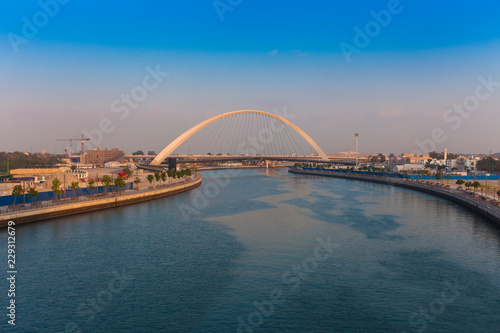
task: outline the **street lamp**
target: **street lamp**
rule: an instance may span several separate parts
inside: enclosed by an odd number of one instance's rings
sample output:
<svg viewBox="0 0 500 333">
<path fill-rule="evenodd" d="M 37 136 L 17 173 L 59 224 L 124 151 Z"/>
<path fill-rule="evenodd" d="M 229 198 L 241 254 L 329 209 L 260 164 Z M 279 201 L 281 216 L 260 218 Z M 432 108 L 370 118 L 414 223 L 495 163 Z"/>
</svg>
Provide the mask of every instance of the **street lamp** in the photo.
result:
<svg viewBox="0 0 500 333">
<path fill-rule="evenodd" d="M 358 145 L 359 133 L 355 133 L 356 143 L 356 169 L 358 169 Z"/>
</svg>

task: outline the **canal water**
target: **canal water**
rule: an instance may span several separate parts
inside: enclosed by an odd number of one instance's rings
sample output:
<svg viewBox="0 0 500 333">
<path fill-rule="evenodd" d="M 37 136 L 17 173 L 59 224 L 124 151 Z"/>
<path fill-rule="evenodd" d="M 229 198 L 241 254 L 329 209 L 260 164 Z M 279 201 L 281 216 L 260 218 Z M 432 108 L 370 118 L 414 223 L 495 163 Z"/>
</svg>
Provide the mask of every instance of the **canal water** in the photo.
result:
<svg viewBox="0 0 500 333">
<path fill-rule="evenodd" d="M 270 171 L 252 169 L 203 172 L 203 186 L 187 193 L 134 205 L 42 222 L 16 226 L 16 327 L 7 324 L 7 280 L 2 278 L 2 332 L 363 332 L 500 332 L 500 231 L 487 220 L 458 205 L 439 198 L 405 189 L 357 181 L 287 174 L 286 170 Z M 0 245 L 7 263 L 7 231 L 0 230 Z"/>
</svg>

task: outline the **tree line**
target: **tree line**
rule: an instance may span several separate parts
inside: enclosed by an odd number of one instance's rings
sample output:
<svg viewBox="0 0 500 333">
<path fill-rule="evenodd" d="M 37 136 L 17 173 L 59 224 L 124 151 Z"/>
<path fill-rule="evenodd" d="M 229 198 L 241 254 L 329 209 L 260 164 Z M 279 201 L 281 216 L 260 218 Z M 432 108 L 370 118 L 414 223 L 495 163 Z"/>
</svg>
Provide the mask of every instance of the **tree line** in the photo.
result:
<svg viewBox="0 0 500 333">
<path fill-rule="evenodd" d="M 489 172 L 491 173 L 496 172 L 500 172 L 500 161 L 488 156 L 478 161 L 477 166 L 477 170 Z"/>
<path fill-rule="evenodd" d="M 25 168 L 46 167 L 51 167 L 55 165 L 64 162 L 60 159 L 64 156 L 60 155 L 56 155 L 47 153 L 43 154 L 39 153 L 26 153 L 17 151 L 15 152 L 0 152 L 0 170 L 5 171 L 7 170 L 7 162 L 9 165 L 9 169 Z"/>
</svg>

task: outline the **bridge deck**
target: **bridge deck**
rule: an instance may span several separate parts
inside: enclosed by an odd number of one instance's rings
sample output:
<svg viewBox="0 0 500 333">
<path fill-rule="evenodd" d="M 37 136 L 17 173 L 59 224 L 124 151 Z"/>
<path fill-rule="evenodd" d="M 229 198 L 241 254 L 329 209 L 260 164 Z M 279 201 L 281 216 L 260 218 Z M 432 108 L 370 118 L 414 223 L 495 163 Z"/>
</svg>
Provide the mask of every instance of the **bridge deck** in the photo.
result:
<svg viewBox="0 0 500 333">
<path fill-rule="evenodd" d="M 178 164 L 189 163 L 207 163 L 220 162 L 260 160 L 265 161 L 292 162 L 323 163 L 329 163 L 339 165 L 355 165 L 355 160 L 341 160 L 331 159 L 327 162 L 322 160 L 319 156 L 301 156 L 279 155 L 175 155 L 170 158 L 176 158 Z M 156 166 L 143 163 L 136 163 L 136 167 L 155 172 L 161 172 L 167 168 L 169 164 L 165 163 Z"/>
</svg>

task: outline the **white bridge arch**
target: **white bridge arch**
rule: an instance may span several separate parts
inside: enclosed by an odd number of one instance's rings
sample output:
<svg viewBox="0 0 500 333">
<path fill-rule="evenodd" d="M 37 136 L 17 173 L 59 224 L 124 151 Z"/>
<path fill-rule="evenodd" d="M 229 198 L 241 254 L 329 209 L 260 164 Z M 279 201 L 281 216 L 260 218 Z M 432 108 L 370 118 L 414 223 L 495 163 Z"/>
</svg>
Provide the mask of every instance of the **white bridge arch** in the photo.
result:
<svg viewBox="0 0 500 333">
<path fill-rule="evenodd" d="M 184 142 L 196 133 L 205 127 L 218 120 L 228 117 L 241 114 L 250 114 L 252 113 L 259 114 L 271 117 L 287 125 L 293 129 L 305 139 L 315 150 L 324 161 L 329 161 L 329 159 L 324 152 L 313 139 L 297 126 L 284 118 L 268 112 L 256 110 L 239 110 L 218 115 L 204 121 L 188 130 L 173 141 L 155 157 L 150 164 L 153 165 L 160 165 L 163 160 L 168 157 Z"/>
</svg>

